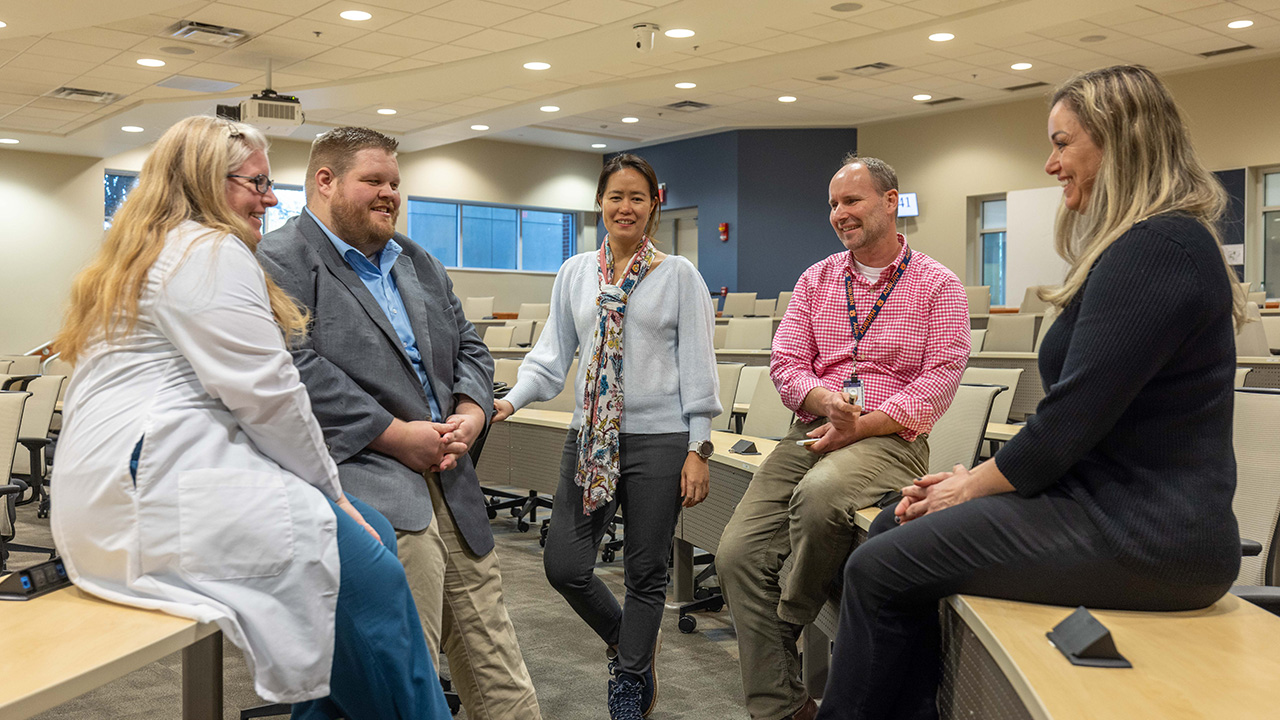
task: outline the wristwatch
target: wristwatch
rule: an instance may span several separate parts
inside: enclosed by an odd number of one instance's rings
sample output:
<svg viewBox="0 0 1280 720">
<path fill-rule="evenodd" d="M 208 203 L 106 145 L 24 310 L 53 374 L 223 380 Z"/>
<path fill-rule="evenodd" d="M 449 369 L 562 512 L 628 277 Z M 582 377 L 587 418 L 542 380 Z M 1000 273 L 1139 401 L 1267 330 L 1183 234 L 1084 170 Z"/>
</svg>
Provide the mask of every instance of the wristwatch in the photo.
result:
<svg viewBox="0 0 1280 720">
<path fill-rule="evenodd" d="M 704 460 L 708 460 L 712 455 L 714 451 L 714 444 L 709 440 L 698 442 L 690 442 L 688 446 L 688 451 L 695 453 Z"/>
</svg>

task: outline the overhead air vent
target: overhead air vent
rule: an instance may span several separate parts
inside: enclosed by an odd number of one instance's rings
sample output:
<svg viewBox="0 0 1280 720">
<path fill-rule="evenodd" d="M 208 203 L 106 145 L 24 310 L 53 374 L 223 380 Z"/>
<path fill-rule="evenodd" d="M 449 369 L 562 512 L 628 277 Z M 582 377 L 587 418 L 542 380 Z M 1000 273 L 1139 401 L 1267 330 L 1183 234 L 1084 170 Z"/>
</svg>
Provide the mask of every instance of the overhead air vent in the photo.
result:
<svg viewBox="0 0 1280 720">
<path fill-rule="evenodd" d="M 876 62 L 839 70 L 839 72 L 850 75 L 866 77 L 876 75 L 898 69 L 897 67 L 891 64 L 883 62 Z"/>
<path fill-rule="evenodd" d="M 950 103 L 963 100 L 963 98 L 957 97 L 944 98 L 931 100 L 924 103 L 926 105 L 933 106 Z"/>
<path fill-rule="evenodd" d="M 666 105 L 665 108 L 685 112 L 696 112 L 711 107 L 711 104 L 687 100 Z"/>
<path fill-rule="evenodd" d="M 237 87 L 239 83 L 180 75 L 174 75 L 156 84 L 161 87 L 207 93 L 215 93 L 224 92 Z"/>
<path fill-rule="evenodd" d="M 181 20 L 161 31 L 160 36 L 221 48 L 227 48 L 239 45 L 250 39 L 249 33 L 243 30 L 222 26 L 186 20 Z"/>
<path fill-rule="evenodd" d="M 110 104 L 122 98 L 122 94 L 64 86 L 48 92 L 45 96 L 50 98 L 88 102 L 105 105 Z"/>
<path fill-rule="evenodd" d="M 1251 49 L 1255 49 L 1255 46 L 1244 44 L 1243 45 L 1215 50 L 1199 53 L 1202 57 L 1209 58 L 1229 54 Z"/>
<path fill-rule="evenodd" d="M 1004 88 L 1007 91 L 1014 92 L 1029 89 L 1048 86 L 1048 83 L 1041 81 L 1030 83 Z"/>
</svg>

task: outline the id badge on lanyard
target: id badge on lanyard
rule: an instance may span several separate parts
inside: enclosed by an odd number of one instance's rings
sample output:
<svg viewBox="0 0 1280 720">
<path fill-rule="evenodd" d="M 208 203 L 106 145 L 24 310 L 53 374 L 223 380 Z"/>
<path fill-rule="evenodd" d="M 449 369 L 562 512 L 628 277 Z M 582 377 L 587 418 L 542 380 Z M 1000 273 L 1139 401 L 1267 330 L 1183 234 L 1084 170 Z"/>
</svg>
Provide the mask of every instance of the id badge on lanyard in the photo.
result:
<svg viewBox="0 0 1280 720">
<path fill-rule="evenodd" d="M 853 290 L 852 269 L 848 270 L 845 278 L 849 317 L 854 341 L 854 350 L 852 358 L 854 365 L 851 377 L 843 382 L 842 390 L 848 402 L 859 407 L 864 407 L 865 389 L 857 374 L 856 366 L 858 345 L 877 316 L 905 271 L 911 258 L 912 252 L 909 247 L 878 299 L 862 323 L 858 322 Z"/>
</svg>

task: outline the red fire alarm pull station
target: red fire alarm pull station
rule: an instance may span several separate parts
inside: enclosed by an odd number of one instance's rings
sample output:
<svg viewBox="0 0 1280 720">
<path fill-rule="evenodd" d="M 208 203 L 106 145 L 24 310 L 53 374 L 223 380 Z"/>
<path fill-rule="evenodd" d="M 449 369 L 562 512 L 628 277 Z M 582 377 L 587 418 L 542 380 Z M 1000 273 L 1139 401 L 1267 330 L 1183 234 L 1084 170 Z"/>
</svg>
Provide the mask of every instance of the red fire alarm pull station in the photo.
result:
<svg viewBox="0 0 1280 720">
<path fill-rule="evenodd" d="M 659 183 L 658 188 L 658 197 L 660 205 L 665 204 L 667 199 L 666 183 Z"/>
<path fill-rule="evenodd" d="M 729 223 L 719 223 L 719 237 L 722 242 L 727 242 L 729 239 Z"/>
</svg>

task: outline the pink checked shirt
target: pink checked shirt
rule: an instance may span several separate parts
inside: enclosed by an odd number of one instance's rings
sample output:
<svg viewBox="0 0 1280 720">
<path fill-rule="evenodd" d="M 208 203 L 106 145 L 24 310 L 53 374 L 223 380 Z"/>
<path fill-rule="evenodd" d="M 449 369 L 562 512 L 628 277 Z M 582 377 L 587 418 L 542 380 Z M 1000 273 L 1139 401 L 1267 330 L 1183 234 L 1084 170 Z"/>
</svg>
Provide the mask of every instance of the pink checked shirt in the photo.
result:
<svg viewBox="0 0 1280 720">
<path fill-rule="evenodd" d="M 900 436 L 909 441 L 928 431 L 951 404 L 970 352 L 968 305 L 962 284 L 950 270 L 919 251 L 913 251 L 908 267 L 879 314 L 865 334 L 858 350 L 857 374 L 864 387 L 865 411 L 880 410 L 905 427 Z M 770 371 L 784 403 L 806 423 L 816 418 L 799 409 L 806 395 L 819 385 L 838 392 L 852 371 L 853 334 L 850 326 L 844 277 L 852 268 L 855 306 L 861 323 L 878 298 L 907 249 L 906 239 L 898 234 L 902 249 L 874 286 L 851 266 L 852 254 L 843 250 L 810 267 L 799 279 L 787 311 L 773 339 Z"/>
</svg>

